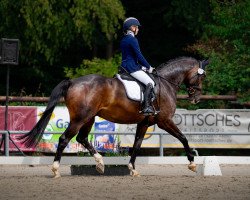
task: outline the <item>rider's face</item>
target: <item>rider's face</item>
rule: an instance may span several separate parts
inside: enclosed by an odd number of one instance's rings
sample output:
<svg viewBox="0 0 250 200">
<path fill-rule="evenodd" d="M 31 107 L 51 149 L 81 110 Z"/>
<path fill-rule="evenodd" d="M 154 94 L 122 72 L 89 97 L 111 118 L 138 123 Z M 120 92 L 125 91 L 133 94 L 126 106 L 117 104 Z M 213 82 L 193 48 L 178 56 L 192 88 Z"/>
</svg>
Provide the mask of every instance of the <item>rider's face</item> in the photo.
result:
<svg viewBox="0 0 250 200">
<path fill-rule="evenodd" d="M 137 35 L 139 30 L 138 26 L 133 26 L 135 25 L 131 26 L 131 31 L 133 31 L 135 35 Z"/>
</svg>

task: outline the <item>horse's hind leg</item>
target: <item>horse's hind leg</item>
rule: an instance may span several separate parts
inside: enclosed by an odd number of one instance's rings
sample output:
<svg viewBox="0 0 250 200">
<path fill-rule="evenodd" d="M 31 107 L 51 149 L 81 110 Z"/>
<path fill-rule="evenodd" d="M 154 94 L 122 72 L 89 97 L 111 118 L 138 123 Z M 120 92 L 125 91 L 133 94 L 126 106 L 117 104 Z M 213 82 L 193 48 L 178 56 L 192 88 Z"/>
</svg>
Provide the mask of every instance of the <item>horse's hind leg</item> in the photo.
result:
<svg viewBox="0 0 250 200">
<path fill-rule="evenodd" d="M 89 151 L 92 156 L 94 156 L 96 162 L 97 162 L 96 166 L 96 170 L 100 173 L 103 174 L 104 172 L 104 164 L 102 156 L 100 155 L 88 140 L 88 135 L 94 122 L 94 117 L 90 120 L 80 128 L 79 132 L 76 138 L 77 141 L 81 144 Z"/>
<path fill-rule="evenodd" d="M 137 128 L 136 132 L 135 139 L 134 143 L 131 157 L 130 161 L 128 165 L 129 171 L 130 169 L 130 174 L 133 176 L 140 176 L 138 172 L 135 169 L 135 163 L 136 157 L 139 151 L 144 137 L 147 129 L 148 127 L 147 123 L 147 119 L 146 117 L 143 121 L 137 124 Z"/>
<path fill-rule="evenodd" d="M 194 162 L 194 155 L 193 155 L 189 146 L 188 141 L 185 136 L 178 128 L 174 123 L 172 120 L 166 120 L 163 122 L 159 122 L 158 124 L 159 128 L 161 128 L 168 132 L 170 134 L 178 139 L 183 145 L 186 152 L 187 157 L 190 162 L 190 164 L 188 166 L 189 169 L 195 172 L 196 170 L 196 164 Z"/>
<path fill-rule="evenodd" d="M 59 168 L 59 164 L 61 159 L 62 153 L 65 148 L 68 144 L 71 139 L 76 135 L 79 129 L 79 124 L 77 123 L 73 123 L 71 121 L 68 127 L 62 135 L 60 136 L 58 145 L 56 153 L 52 167 L 52 170 L 54 174 L 54 178 L 56 178 L 60 177 Z"/>
</svg>

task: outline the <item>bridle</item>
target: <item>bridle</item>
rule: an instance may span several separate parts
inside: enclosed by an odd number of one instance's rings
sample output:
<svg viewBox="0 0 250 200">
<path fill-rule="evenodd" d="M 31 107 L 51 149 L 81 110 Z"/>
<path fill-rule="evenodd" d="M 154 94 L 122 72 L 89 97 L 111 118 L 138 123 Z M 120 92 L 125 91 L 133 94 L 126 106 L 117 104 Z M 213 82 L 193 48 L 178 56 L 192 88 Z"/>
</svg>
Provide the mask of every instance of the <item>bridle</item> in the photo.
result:
<svg viewBox="0 0 250 200">
<path fill-rule="evenodd" d="M 196 93 L 197 89 L 199 91 L 203 90 L 199 87 L 199 82 L 201 77 L 205 77 L 206 76 L 205 67 L 210 62 L 207 60 L 203 61 L 200 61 L 199 64 L 199 68 L 195 75 L 189 80 L 191 80 L 197 77 L 197 78 L 194 84 L 189 84 L 187 87 L 187 91 L 189 95 L 189 99 L 194 98 L 197 96 Z M 173 85 L 179 89 L 180 89 L 180 85 L 173 82 L 168 79 L 163 77 L 160 75 L 159 75 L 157 70 L 153 70 L 155 71 L 151 74 L 154 74 L 157 78 L 158 76 L 159 88 L 159 94 L 158 92 L 159 97 L 157 102 L 159 109 L 160 107 L 160 103 L 161 97 L 160 99 L 161 92 L 161 88 L 160 79 L 162 79 L 168 82 Z"/>
<path fill-rule="evenodd" d="M 197 90 L 199 91 L 203 90 L 199 87 L 199 82 L 200 78 L 206 76 L 205 74 L 200 74 L 196 73 L 190 80 L 191 80 L 197 77 L 197 78 L 194 84 L 189 84 L 187 87 L 187 91 L 189 95 L 193 95 Z"/>
<path fill-rule="evenodd" d="M 205 77 L 206 76 L 206 72 L 201 68 L 199 68 L 197 72 L 190 80 L 191 80 L 197 77 L 197 78 L 194 84 L 190 84 L 186 87 L 187 89 L 188 94 L 191 95 L 195 94 L 197 90 L 199 91 L 203 90 L 199 87 L 199 81 L 201 77 Z M 156 72 L 152 74 L 156 75 L 159 79 L 160 78 L 170 83 L 175 86 L 179 89 L 180 89 L 180 85 L 177 84 L 171 81 L 170 80 L 163 77 L 158 74 L 157 70 L 154 71 Z"/>
<path fill-rule="evenodd" d="M 197 78 L 194 84 L 189 84 L 187 87 L 187 91 L 189 95 L 193 95 L 195 96 L 193 97 L 197 96 L 193 94 L 197 93 L 196 92 L 196 91 L 200 91 L 202 90 L 199 86 L 199 81 L 201 77 L 205 77 L 206 76 L 206 72 L 201 68 L 199 68 L 197 72 L 190 80 L 191 80 L 197 77 Z"/>
</svg>

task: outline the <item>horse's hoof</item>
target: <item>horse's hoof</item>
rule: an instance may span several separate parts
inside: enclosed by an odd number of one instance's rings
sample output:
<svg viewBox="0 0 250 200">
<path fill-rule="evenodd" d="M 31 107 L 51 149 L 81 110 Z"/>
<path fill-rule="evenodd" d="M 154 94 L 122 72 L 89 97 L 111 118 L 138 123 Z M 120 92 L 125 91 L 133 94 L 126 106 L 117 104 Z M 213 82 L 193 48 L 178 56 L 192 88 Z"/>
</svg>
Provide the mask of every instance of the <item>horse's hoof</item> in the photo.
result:
<svg viewBox="0 0 250 200">
<path fill-rule="evenodd" d="M 61 176 L 59 172 L 58 174 L 54 175 L 53 178 L 54 179 L 60 178 Z"/>
<path fill-rule="evenodd" d="M 189 166 L 188 164 L 188 169 L 194 172 L 198 171 L 196 169 L 196 164 L 194 162 L 190 162 Z"/>
<path fill-rule="evenodd" d="M 136 177 L 140 177 L 140 174 L 135 170 L 131 170 L 131 176 Z"/>
<path fill-rule="evenodd" d="M 96 169 L 98 173 L 103 174 L 104 174 L 104 170 L 105 168 L 103 164 L 99 163 L 96 165 Z"/>
<path fill-rule="evenodd" d="M 52 168 L 52 171 L 54 174 L 53 178 L 60 178 L 61 177 L 60 172 L 56 169 Z"/>
<path fill-rule="evenodd" d="M 132 164 L 130 163 L 128 164 L 128 168 L 130 171 L 130 175 L 134 177 L 140 177 L 140 174 L 134 169 Z"/>
</svg>

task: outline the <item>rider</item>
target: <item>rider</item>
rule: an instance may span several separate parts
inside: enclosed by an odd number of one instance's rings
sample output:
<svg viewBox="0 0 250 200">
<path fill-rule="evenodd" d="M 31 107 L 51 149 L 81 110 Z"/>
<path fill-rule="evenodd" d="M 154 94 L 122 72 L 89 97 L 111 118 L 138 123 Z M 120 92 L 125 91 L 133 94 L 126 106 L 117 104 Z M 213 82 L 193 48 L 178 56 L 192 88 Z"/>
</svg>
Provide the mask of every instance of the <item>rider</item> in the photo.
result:
<svg viewBox="0 0 250 200">
<path fill-rule="evenodd" d="M 138 20 L 137 19 L 133 17 L 129 17 L 124 21 L 123 26 L 124 36 L 120 42 L 120 46 L 122 54 L 122 60 L 121 67 L 133 77 L 138 80 L 145 85 L 146 85 L 146 89 L 144 93 L 144 107 L 142 111 L 144 115 L 150 115 L 154 113 L 154 111 L 151 105 L 151 98 L 155 83 L 154 82 L 145 71 L 147 71 L 151 74 L 154 69 L 146 60 L 142 54 L 140 50 L 139 44 L 137 38 L 135 37 L 138 33 L 140 24 Z"/>
</svg>

